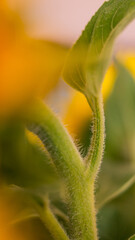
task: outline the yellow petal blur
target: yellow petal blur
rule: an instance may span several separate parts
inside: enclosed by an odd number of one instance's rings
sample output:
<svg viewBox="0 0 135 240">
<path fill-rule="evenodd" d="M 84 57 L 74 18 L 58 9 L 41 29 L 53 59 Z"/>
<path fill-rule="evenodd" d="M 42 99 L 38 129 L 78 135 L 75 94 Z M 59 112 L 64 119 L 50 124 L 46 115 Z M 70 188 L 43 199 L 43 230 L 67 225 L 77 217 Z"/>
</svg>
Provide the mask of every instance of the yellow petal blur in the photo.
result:
<svg viewBox="0 0 135 240">
<path fill-rule="evenodd" d="M 67 51 L 64 47 L 57 44 L 42 40 L 32 39 L 27 36 L 23 28 L 23 25 L 19 17 L 9 9 L 3 2 L 0 8 L 0 35 L 1 33 L 0 48 L 1 52 L 0 59 L 0 115 L 6 115 L 13 112 L 20 108 L 26 103 L 34 97 L 38 95 L 44 96 L 56 85 L 64 60 Z"/>
<path fill-rule="evenodd" d="M 104 80 L 102 86 L 102 92 L 104 101 L 107 99 L 111 92 L 113 88 L 114 83 L 116 78 L 116 70 L 113 64 L 108 68 L 108 69 L 105 75 Z"/>
<path fill-rule="evenodd" d="M 132 75 L 135 79 L 135 51 L 130 51 L 126 53 L 119 52 L 117 57 L 120 62 L 122 62 Z"/>
<path fill-rule="evenodd" d="M 79 92 L 75 92 L 70 102 L 67 107 L 67 110 L 64 117 L 63 116 L 63 121 L 67 127 L 70 133 L 74 135 L 74 134 L 78 134 L 79 129 L 82 128 L 82 127 L 85 123 L 90 117 L 91 115 L 91 111 L 84 95 Z"/>
<path fill-rule="evenodd" d="M 32 240 L 32 235 L 29 239 L 27 236 L 27 229 L 26 231 L 23 235 L 20 230 L 18 230 L 16 226 L 11 224 L 17 216 L 17 210 L 19 207 L 19 205 L 16 197 L 12 197 L 9 195 L 9 191 L 4 187 L 4 189 L 1 185 L 0 194 L 0 239 L 3 240 L 26 240 L 30 239 Z"/>
</svg>

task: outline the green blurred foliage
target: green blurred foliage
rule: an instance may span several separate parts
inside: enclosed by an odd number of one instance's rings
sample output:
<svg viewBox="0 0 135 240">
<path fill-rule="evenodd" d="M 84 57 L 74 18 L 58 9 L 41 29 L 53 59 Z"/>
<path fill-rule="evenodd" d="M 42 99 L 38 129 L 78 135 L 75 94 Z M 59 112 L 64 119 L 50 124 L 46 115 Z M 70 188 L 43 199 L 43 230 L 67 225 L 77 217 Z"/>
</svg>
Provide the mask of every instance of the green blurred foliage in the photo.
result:
<svg viewBox="0 0 135 240">
<path fill-rule="evenodd" d="M 97 202 L 101 202 L 105 200 L 108 196 L 112 194 L 116 191 L 133 176 L 135 175 L 135 158 L 134 142 L 135 136 L 135 82 L 130 74 L 123 66 L 118 63 L 116 63 L 118 70 L 118 74 L 114 88 L 108 100 L 105 105 L 106 125 L 106 143 L 105 154 L 102 165 L 98 180 L 99 184 L 97 191 Z M 132 184 L 126 191 L 115 199 L 110 200 L 107 204 L 100 209 L 98 215 L 99 235 L 101 240 L 125 240 L 135 233 L 135 184 Z"/>
<path fill-rule="evenodd" d="M 11 234 L 11 239 L 14 239 L 14 234 L 23 237 L 20 239 L 29 239 L 33 240 L 39 239 L 44 240 L 46 239 L 51 240 L 50 234 L 48 232 L 40 219 L 38 212 L 37 206 L 44 209 L 45 199 L 46 195 L 55 196 L 56 200 L 59 197 L 58 192 L 61 186 L 59 177 L 58 177 L 49 155 L 46 150 L 35 141 L 33 136 L 33 141 L 30 141 L 27 133 L 23 123 L 16 119 L 11 119 L 2 125 L 1 123 L 0 136 L 0 204 L 0 209 L 4 211 L 4 213 L 0 215 L 0 221 L 3 221 L 6 215 L 3 207 L 1 203 L 5 202 L 4 203 L 5 209 L 9 210 L 4 226 L 9 235 Z M 0 233 L 0 238 L 3 237 Z M 6 236 L 6 240 L 7 240 L 6 234 L 3 235 Z"/>
<path fill-rule="evenodd" d="M 107 131 L 106 138 L 106 145 L 105 156 L 107 157 L 108 155 L 115 160 L 118 161 L 132 162 L 134 166 L 135 162 L 135 150 L 134 146 L 135 142 L 135 82 L 133 78 L 128 71 L 123 66 L 118 63 L 117 62 L 118 72 L 118 76 L 112 93 L 105 106 L 106 126 Z"/>
<path fill-rule="evenodd" d="M 21 187 L 31 188 L 30 189 L 34 188 L 34 190 L 37 188 L 43 191 L 51 189 L 56 189 L 58 186 L 58 177 L 53 166 L 50 158 L 47 152 L 40 147 L 36 142 L 30 142 L 27 136 L 24 125 L 16 121 L 9 121 L 11 122 L 1 129 L 0 136 L 0 146 L 1 152 L 0 150 L 1 160 L 1 170 L 4 181 L 8 184 L 15 184 Z"/>
<path fill-rule="evenodd" d="M 134 235 L 130 237 L 129 240 L 135 240 L 135 235 Z"/>
<path fill-rule="evenodd" d="M 5 193 L 0 193 L 9 207 L 12 203 L 13 214 L 9 222 L 8 232 L 15 228 L 23 236 L 27 239 L 51 240 L 51 237 L 40 219 L 36 209 L 38 204 L 41 208 L 45 205 L 44 197 L 49 194 L 51 209 L 64 228 L 68 231 L 68 225 L 67 208 L 64 189 L 62 184 L 56 173 L 50 157 L 46 150 L 35 142 L 31 142 L 28 137 L 25 130 L 24 124 L 16 119 L 8 122 L 1 126 L 0 133 L 0 160 L 1 186 L 6 186 Z M 118 74 L 112 93 L 105 104 L 106 126 L 106 143 L 105 154 L 102 165 L 96 185 L 96 202 L 98 215 L 97 219 L 100 240 L 126 240 L 135 233 L 135 183 L 128 187 L 125 191 L 102 206 L 102 203 L 135 175 L 135 152 L 134 148 L 135 134 L 135 113 L 134 109 L 135 103 L 135 81 L 127 70 L 117 62 Z M 92 133 L 90 129 L 90 120 L 84 127 L 80 140 L 83 150 L 82 155 L 86 156 Z"/>
<path fill-rule="evenodd" d="M 102 203 L 111 196 L 123 186 L 130 179 L 135 175 L 135 82 L 133 78 L 126 68 L 120 64 L 121 63 L 116 62 L 116 66 L 118 71 L 117 78 L 113 89 L 111 94 L 108 99 L 105 103 L 106 131 L 105 150 L 104 157 L 99 175 L 96 182 L 96 202 L 98 214 L 97 221 L 99 230 L 99 234 L 100 240 L 126 240 L 135 233 L 135 184 L 133 184 L 124 192 L 115 199 L 110 200 L 101 208 Z M 84 156 L 86 156 L 89 147 L 90 141 L 92 134 L 90 126 L 91 124 L 91 118 L 84 127 L 80 137 L 80 145 L 82 145 L 81 149 L 83 149 L 82 154 Z"/>
<path fill-rule="evenodd" d="M 99 211 L 98 216 L 98 223 L 100 240 L 127 240 L 130 236 L 134 234 L 135 230 L 135 184 L 122 195 L 117 198 L 106 205 Z"/>
<path fill-rule="evenodd" d="M 52 239 L 49 233 L 41 221 L 39 216 L 36 210 L 36 203 L 32 197 L 31 198 L 30 194 L 23 189 L 14 185 L 11 186 L 3 185 L 0 190 L 0 210 L 1 208 L 0 221 L 1 228 L 0 235 L 0 239 L 6 240 L 9 239 L 9 235 L 11 240 L 17 239 L 17 237 L 22 240 L 38 240 L 36 239 L 43 240 L 52 240 Z"/>
</svg>

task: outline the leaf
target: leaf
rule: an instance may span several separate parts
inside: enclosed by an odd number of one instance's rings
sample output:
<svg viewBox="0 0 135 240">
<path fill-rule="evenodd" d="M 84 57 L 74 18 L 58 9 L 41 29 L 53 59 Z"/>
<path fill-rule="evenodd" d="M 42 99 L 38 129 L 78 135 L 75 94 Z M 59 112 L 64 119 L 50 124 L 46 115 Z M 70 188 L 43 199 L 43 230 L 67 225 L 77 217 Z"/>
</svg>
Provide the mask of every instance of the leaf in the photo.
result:
<svg viewBox="0 0 135 240">
<path fill-rule="evenodd" d="M 135 140 L 135 88 L 135 82 L 133 78 L 126 68 L 119 63 L 119 65 L 117 62 L 118 75 L 112 93 L 109 98 L 105 105 L 106 127 L 106 144 L 105 157 L 108 158 L 108 157 L 115 160 L 115 159 L 123 162 L 132 163 L 135 165 L 135 150 L 134 146 Z"/>
<path fill-rule="evenodd" d="M 59 184 L 59 179 L 52 164 L 49 155 L 35 142 L 30 142 L 26 134 L 24 126 L 20 123 L 16 122 L 12 122 L 2 130 L 0 135 L 1 159 L 1 169 L 2 177 L 6 183 L 11 184 L 15 184 L 19 186 L 40 191 L 40 192 L 49 191 L 57 191 Z"/>
<path fill-rule="evenodd" d="M 109 203 L 101 209 L 97 216 L 98 218 L 99 240 L 125 240 L 129 238 L 133 233 L 134 235 L 135 227 L 135 220 L 134 222 L 135 216 L 135 210 L 134 206 L 135 198 L 135 183 L 131 188 L 127 189 L 129 190 L 123 194 L 116 199 Z"/>
<path fill-rule="evenodd" d="M 135 182 L 135 175 L 133 176 L 126 182 L 117 190 L 113 193 L 111 193 L 113 194 L 107 197 L 109 198 L 107 198 L 101 203 L 100 207 L 102 207 L 109 202 L 117 198 L 123 194 L 131 187 L 132 187 L 132 186 Z"/>
<path fill-rule="evenodd" d="M 16 224 L 17 220 L 21 217 L 19 216 L 25 215 L 25 217 L 31 215 L 39 217 L 39 214 L 36 212 L 35 203 L 30 194 L 31 193 L 29 193 L 23 189 L 14 185 L 6 185 L 2 186 L 1 184 L 0 191 L 1 194 L 0 199 L 0 204 L 1 214 L 0 218 L 1 222 L 3 218 L 5 221 L 4 225 L 8 227 L 11 224 Z M 11 205 L 12 207 L 12 208 L 10 207 Z"/>
<path fill-rule="evenodd" d="M 66 82 L 74 88 L 82 92 L 87 96 L 98 96 L 101 88 L 102 81 L 109 63 L 113 45 L 114 41 L 117 36 L 135 16 L 135 0 L 111 0 L 104 3 L 92 18 L 88 24 L 80 37 L 73 47 L 70 51 L 66 61 L 65 66 L 63 72 L 63 76 Z"/>
<path fill-rule="evenodd" d="M 135 176 L 134 171 L 129 163 L 123 163 L 125 162 L 120 163 L 117 161 L 114 162 L 109 159 L 104 159 L 103 162 L 102 166 L 102 170 L 99 174 L 99 178 L 97 186 L 96 195 L 96 199 L 97 207 L 98 211 L 105 205 L 117 198 L 118 198 L 127 191 L 128 191 L 128 189 L 132 187 L 132 186 L 135 182 Z"/>
<path fill-rule="evenodd" d="M 11 185 L 9 186 L 5 185 L 0 187 L 0 208 L 1 212 L 0 217 L 0 239 L 9 240 L 7 239 L 14 240 L 18 239 L 25 240 L 34 240 L 38 239 L 41 240 L 45 239 L 52 240 L 52 239 L 48 231 L 41 221 L 39 215 L 38 210 L 37 212 L 38 203 L 29 192 L 22 188 Z"/>
<path fill-rule="evenodd" d="M 135 240 L 135 234 L 128 239 L 129 240 Z"/>
<path fill-rule="evenodd" d="M 135 124 L 134 126 L 135 118 L 135 83 L 133 78 L 127 70 L 119 63 L 117 63 L 118 75 L 115 83 L 114 88 L 105 106 L 106 124 L 106 143 L 105 156 L 102 167 L 102 170 L 99 175 L 99 184 L 97 191 L 97 201 L 99 205 L 103 201 L 109 198 L 114 193 L 118 193 L 119 189 L 135 174 L 134 166 L 135 162 L 134 146 L 135 132 Z M 99 225 L 99 235 L 101 240 L 109 239 L 112 240 L 120 240 L 127 239 L 134 233 L 135 225 L 135 211 L 134 207 L 135 195 L 135 184 L 133 184 L 124 192 L 116 198 L 111 199 L 111 201 L 106 203 L 103 207 L 98 213 Z"/>
</svg>

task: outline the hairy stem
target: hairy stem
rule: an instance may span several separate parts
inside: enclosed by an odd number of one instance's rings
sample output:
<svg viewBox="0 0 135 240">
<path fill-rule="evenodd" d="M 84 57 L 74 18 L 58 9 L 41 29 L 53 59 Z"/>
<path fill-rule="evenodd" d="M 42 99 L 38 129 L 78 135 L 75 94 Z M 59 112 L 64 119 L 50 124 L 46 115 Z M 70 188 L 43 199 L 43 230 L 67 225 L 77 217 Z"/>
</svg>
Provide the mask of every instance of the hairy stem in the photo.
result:
<svg viewBox="0 0 135 240">
<path fill-rule="evenodd" d="M 90 148 L 86 159 L 86 175 L 94 182 L 95 179 L 101 164 L 104 148 L 105 129 L 104 113 L 102 100 L 102 96 L 100 95 L 99 97 L 95 98 L 92 99 L 92 102 L 90 101 L 88 97 L 87 98 L 89 105 L 92 106 L 93 114 L 93 134 L 92 136 Z"/>
<path fill-rule="evenodd" d="M 94 192 L 93 183 L 92 185 L 86 181 L 83 181 L 79 191 L 79 188 L 76 194 L 76 190 L 75 193 L 72 199 L 70 200 L 72 205 L 69 205 L 72 215 L 70 217 L 72 225 L 71 223 L 71 225 L 72 229 L 71 234 L 73 240 L 97 240 L 98 238 L 97 236 L 96 219 L 95 207 L 93 206 L 95 205 L 94 200 Z M 77 195 L 78 193 L 79 201 L 76 199 L 75 198 Z"/>
<path fill-rule="evenodd" d="M 40 217 L 42 221 L 45 225 L 48 230 L 54 239 L 55 240 L 69 240 L 68 236 L 67 235 L 59 223 L 56 218 L 53 214 L 50 208 L 48 206 L 43 209 L 45 210 L 40 210 Z"/>
<path fill-rule="evenodd" d="M 69 183 L 72 180 L 82 176 L 84 168 L 84 165 L 81 157 L 70 136 L 60 121 L 57 117 L 42 101 L 38 100 L 33 105 L 28 117 L 30 121 L 34 124 L 33 125 L 31 130 L 35 132 L 39 137 L 41 139 L 52 158 L 54 164 L 59 174 L 65 181 Z"/>
<path fill-rule="evenodd" d="M 31 115 L 31 120 L 36 123 L 36 129 L 35 133 L 40 137 L 51 156 L 54 164 L 60 176 L 61 176 L 65 183 L 69 208 L 69 213 L 70 233 L 71 231 L 70 238 L 73 240 L 97 240 L 97 235 L 95 215 L 94 202 L 94 193 L 93 184 L 86 178 L 85 171 L 85 166 L 73 142 L 65 129 L 53 112 L 39 100 L 34 107 L 34 114 Z"/>
</svg>

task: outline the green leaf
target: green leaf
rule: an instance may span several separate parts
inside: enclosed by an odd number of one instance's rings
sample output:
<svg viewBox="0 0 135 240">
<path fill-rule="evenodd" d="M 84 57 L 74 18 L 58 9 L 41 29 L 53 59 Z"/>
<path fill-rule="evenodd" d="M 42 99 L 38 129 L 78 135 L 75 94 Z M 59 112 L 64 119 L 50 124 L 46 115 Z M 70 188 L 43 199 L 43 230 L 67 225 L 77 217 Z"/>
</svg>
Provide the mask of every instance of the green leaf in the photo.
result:
<svg viewBox="0 0 135 240">
<path fill-rule="evenodd" d="M 135 240 L 135 234 L 128 239 L 130 240 Z"/>
<path fill-rule="evenodd" d="M 7 233 L 11 240 L 16 239 L 16 235 L 22 239 L 29 240 L 37 240 L 35 239 L 41 240 L 45 239 L 52 240 L 52 238 L 40 219 L 39 212 L 37 211 L 40 206 L 38 201 L 36 201 L 35 197 L 25 189 L 12 185 L 6 185 L 2 186 L 1 184 L 0 191 L 0 210 L 1 208 L 0 220 L 1 224 L 0 239 L 10 239 L 8 238 L 3 238 L 8 235 L 7 234 Z M 44 206 L 45 206 L 45 202 L 43 201 Z"/>
<path fill-rule="evenodd" d="M 36 141 L 31 142 L 28 138 L 24 127 L 21 123 L 14 121 L 16 122 L 9 122 L 11 123 L 4 128 L 0 133 L 0 137 L 1 159 L 1 175 L 4 181 L 8 184 L 15 184 L 19 186 L 31 189 L 38 190 L 41 192 L 47 191 L 57 191 L 59 184 L 59 179 L 51 162 L 51 159 L 47 153 L 38 145 L 37 145 Z"/>
<path fill-rule="evenodd" d="M 112 93 L 109 98 L 106 104 L 105 105 L 106 127 L 106 146 L 105 157 L 108 158 L 108 157 L 115 160 L 119 159 L 119 161 L 126 162 L 129 164 L 129 162 L 133 164 L 135 167 L 135 150 L 134 146 L 135 138 L 135 82 L 133 78 L 126 68 L 119 63 L 118 65 L 117 63 L 118 75 Z"/>
<path fill-rule="evenodd" d="M 135 228 L 135 220 L 134 222 L 135 216 L 134 206 L 135 198 L 135 183 L 131 188 L 127 189 L 129 190 L 123 194 L 116 199 L 115 199 L 103 207 L 98 214 L 98 219 L 99 239 L 102 240 L 125 240 L 129 238 L 130 236 L 134 234 Z"/>
<path fill-rule="evenodd" d="M 16 224 L 18 221 L 19 220 L 25 221 L 25 219 L 27 220 L 26 216 L 34 216 L 39 217 L 39 215 L 36 210 L 35 206 L 35 202 L 33 196 L 22 188 L 18 187 L 14 185 L 1 185 L 0 190 L 1 197 L 0 198 L 0 204 L 2 212 L 1 214 L 1 218 L 4 218 L 5 215 L 6 220 L 5 227 L 11 224 Z M 2 210 L 6 210 L 7 208 L 7 212 Z M 10 207 L 12 204 L 12 208 Z"/>
<path fill-rule="evenodd" d="M 100 91 L 102 82 L 107 68 L 109 63 L 113 45 L 114 41 L 117 36 L 135 16 L 135 0 L 111 0 L 104 3 L 92 18 L 88 24 L 80 37 L 73 47 L 70 51 L 63 71 L 63 76 L 66 82 L 74 88 L 80 91 L 89 97 L 94 96 L 98 96 Z"/>
<path fill-rule="evenodd" d="M 127 70 L 119 63 L 117 65 L 118 71 L 118 75 L 115 83 L 114 88 L 105 106 L 106 124 L 106 141 L 105 158 L 103 161 L 102 170 L 99 175 L 99 183 L 96 196 L 97 200 L 97 204 L 99 204 L 106 199 L 108 199 L 120 190 L 125 184 L 135 173 L 135 167 L 134 169 L 135 159 L 134 143 L 135 135 L 135 81 Z M 135 184 L 131 184 L 123 193 L 107 202 L 100 210 L 98 214 L 99 234 L 101 240 L 108 240 L 106 239 L 115 240 L 120 240 L 127 239 L 134 234 L 135 230 L 135 213 L 134 209 L 135 195 Z"/>
<path fill-rule="evenodd" d="M 102 170 L 99 174 L 99 183 L 97 187 L 96 196 L 97 207 L 98 211 L 107 204 L 115 199 L 119 198 L 123 193 L 124 195 L 126 191 L 134 185 L 135 181 L 135 175 L 131 165 L 123 162 L 124 163 L 119 163 L 119 161 L 115 162 L 109 161 L 109 159 L 104 159 L 102 167 Z"/>
</svg>

